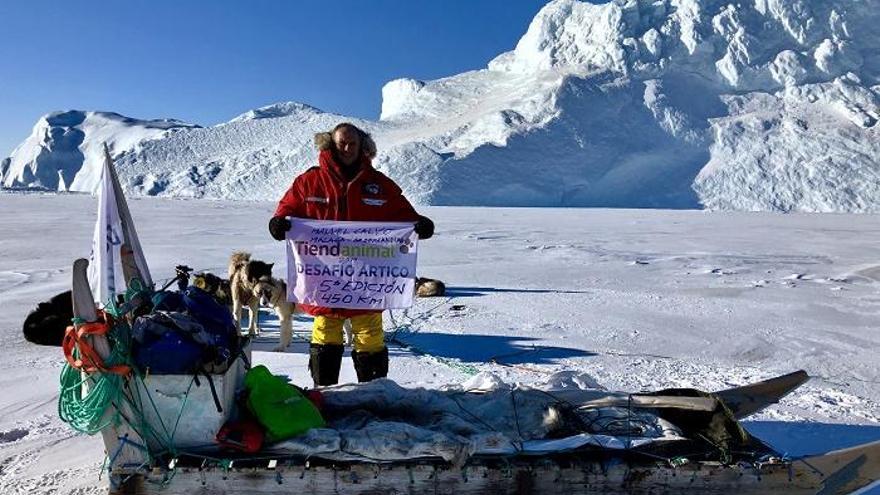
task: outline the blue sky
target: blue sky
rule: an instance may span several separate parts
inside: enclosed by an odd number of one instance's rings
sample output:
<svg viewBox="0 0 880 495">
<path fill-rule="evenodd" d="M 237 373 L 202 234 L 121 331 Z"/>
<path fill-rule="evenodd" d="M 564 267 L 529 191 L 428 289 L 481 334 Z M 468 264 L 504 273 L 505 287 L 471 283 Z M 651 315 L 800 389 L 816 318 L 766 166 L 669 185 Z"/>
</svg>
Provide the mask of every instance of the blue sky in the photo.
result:
<svg viewBox="0 0 880 495">
<path fill-rule="evenodd" d="M 92 0 L 81 2 L 0 1 L 0 19 L 4 20 L 0 45 L 0 158 L 7 156 L 30 132 L 38 117 L 53 110 L 111 110 L 134 118 L 175 118 L 203 125 L 216 125 L 248 110 L 280 101 L 300 101 L 325 110 L 365 118 L 379 118 L 382 84 L 397 77 L 433 79 L 483 67 L 497 54 L 512 49 L 545 0 L 451 0 L 217 1 Z"/>
</svg>

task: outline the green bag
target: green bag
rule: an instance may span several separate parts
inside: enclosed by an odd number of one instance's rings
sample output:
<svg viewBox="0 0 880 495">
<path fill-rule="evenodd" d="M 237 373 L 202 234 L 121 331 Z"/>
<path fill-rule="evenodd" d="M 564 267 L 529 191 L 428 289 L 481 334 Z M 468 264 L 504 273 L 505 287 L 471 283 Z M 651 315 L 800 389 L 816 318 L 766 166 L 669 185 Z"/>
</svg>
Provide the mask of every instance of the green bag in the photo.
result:
<svg viewBox="0 0 880 495">
<path fill-rule="evenodd" d="M 265 366 L 259 365 L 250 369 L 245 376 L 245 386 L 248 390 L 247 407 L 266 430 L 267 441 L 272 442 L 281 441 L 302 434 L 310 429 L 325 426 L 325 422 L 319 412 L 309 399 L 304 396 L 297 388 L 271 373 Z"/>
</svg>

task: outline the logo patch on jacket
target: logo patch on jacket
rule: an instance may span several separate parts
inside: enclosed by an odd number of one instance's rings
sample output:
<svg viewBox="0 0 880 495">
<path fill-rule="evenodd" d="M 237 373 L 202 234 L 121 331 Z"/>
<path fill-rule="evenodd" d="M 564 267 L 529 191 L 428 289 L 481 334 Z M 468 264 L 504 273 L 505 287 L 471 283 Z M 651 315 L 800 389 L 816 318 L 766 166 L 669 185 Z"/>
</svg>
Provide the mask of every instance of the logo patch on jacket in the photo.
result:
<svg viewBox="0 0 880 495">
<path fill-rule="evenodd" d="M 368 183 L 363 185 L 363 193 L 371 195 L 378 195 L 381 193 L 381 189 L 379 185 L 375 183 Z"/>
<path fill-rule="evenodd" d="M 306 203 L 307 202 L 313 202 L 322 203 L 326 204 L 329 203 L 329 199 L 325 197 L 310 196 L 305 198 Z"/>
<path fill-rule="evenodd" d="M 384 205 L 387 201 L 388 200 L 380 199 L 366 198 L 362 198 L 363 203 L 370 206 L 380 206 Z"/>
</svg>

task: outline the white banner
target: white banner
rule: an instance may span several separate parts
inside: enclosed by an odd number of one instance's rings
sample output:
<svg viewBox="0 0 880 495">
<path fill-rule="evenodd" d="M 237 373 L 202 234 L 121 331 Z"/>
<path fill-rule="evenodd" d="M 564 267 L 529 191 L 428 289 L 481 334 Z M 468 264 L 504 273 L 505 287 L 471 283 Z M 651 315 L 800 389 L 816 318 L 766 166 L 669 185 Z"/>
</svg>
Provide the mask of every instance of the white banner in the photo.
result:
<svg viewBox="0 0 880 495">
<path fill-rule="evenodd" d="M 381 222 L 326 221 L 291 218 L 292 227 L 287 235 L 288 300 L 303 304 L 334 308 L 379 310 L 411 307 L 413 302 L 418 246 L 418 238 L 414 231 L 413 223 Z"/>
<path fill-rule="evenodd" d="M 98 190 L 98 213 L 93 238 L 88 270 L 88 278 L 95 302 L 102 307 L 111 301 L 115 300 L 116 294 L 124 293 L 130 280 L 136 277 L 147 287 L 152 286 L 152 279 L 123 193 L 117 178 L 112 160 L 105 145 L 102 175 Z"/>
</svg>

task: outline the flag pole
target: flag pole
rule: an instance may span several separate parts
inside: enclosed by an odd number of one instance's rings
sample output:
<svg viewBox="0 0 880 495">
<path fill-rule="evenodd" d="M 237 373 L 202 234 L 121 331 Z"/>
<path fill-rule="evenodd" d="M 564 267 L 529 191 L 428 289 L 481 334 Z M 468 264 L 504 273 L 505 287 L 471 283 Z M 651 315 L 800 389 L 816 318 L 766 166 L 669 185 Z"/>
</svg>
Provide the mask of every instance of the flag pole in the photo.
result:
<svg viewBox="0 0 880 495">
<path fill-rule="evenodd" d="M 127 287 L 130 287 L 133 277 L 141 280 L 145 287 L 151 287 L 153 283 L 139 240 L 129 208 L 120 184 L 113 160 L 110 154 L 106 141 L 103 146 L 106 168 L 109 172 L 123 233 L 123 243 L 121 247 L 121 258 L 124 278 Z"/>
</svg>

